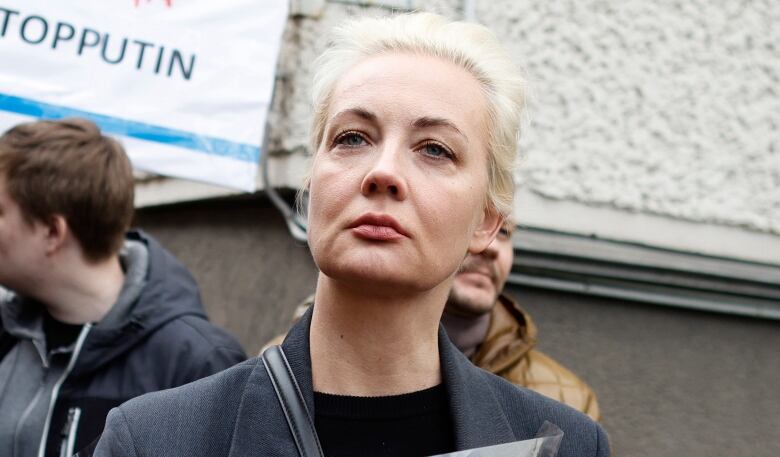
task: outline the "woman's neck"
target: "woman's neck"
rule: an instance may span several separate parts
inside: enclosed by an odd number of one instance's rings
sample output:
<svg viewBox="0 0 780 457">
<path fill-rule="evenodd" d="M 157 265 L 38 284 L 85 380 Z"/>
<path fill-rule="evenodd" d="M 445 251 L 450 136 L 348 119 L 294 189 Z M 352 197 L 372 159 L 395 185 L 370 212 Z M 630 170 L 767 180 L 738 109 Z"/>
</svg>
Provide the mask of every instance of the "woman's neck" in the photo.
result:
<svg viewBox="0 0 780 457">
<path fill-rule="evenodd" d="M 358 396 L 386 396 L 418 391 L 441 383 L 441 375 L 438 345 L 438 325 L 451 281 L 446 281 L 434 290 L 402 297 L 379 297 L 349 288 L 320 273 L 310 333 L 310 342 L 314 390 L 327 393 Z"/>
</svg>

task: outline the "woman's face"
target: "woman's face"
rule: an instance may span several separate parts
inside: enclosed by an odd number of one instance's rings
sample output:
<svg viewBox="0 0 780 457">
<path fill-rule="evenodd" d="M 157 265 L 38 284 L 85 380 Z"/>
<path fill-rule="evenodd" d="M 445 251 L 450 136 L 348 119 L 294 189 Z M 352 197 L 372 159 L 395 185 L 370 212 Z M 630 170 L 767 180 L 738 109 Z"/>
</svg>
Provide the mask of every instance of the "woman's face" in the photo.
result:
<svg viewBox="0 0 780 457">
<path fill-rule="evenodd" d="M 309 242 L 316 264 L 325 275 L 358 288 L 365 287 L 377 292 L 401 293 L 430 290 L 451 277 L 467 253 L 482 252 L 492 240 L 499 226 L 499 216 L 485 208 L 487 188 L 487 106 L 479 82 L 464 69 L 438 58 L 399 53 L 392 53 L 367 58 L 346 73 L 333 89 L 322 141 L 314 159 L 310 189 L 309 212 Z"/>
</svg>

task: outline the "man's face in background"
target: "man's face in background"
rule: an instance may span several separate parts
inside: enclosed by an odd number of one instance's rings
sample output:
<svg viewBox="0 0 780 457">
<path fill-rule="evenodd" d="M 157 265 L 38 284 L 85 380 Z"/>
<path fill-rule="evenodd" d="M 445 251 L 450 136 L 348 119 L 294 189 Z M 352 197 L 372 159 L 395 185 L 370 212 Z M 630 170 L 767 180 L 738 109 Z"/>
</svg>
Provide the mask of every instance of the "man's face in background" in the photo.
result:
<svg viewBox="0 0 780 457">
<path fill-rule="evenodd" d="M 469 255 L 464 261 L 455 277 L 445 311 L 462 316 L 477 316 L 491 311 L 501 291 L 511 270 L 513 259 L 513 248 L 511 238 L 515 226 L 507 221 L 501 229 L 496 238 L 485 251 L 477 255 Z"/>
</svg>

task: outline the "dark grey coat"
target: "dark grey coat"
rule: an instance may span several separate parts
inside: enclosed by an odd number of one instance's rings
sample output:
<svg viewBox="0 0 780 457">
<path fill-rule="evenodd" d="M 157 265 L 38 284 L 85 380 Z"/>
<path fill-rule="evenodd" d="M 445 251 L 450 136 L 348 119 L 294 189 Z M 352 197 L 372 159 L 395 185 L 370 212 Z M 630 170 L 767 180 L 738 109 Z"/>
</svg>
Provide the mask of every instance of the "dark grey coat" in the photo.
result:
<svg viewBox="0 0 780 457">
<path fill-rule="evenodd" d="M 261 359 L 256 358 L 199 381 L 177 388 L 145 395 L 129 401 L 110 413 L 105 431 L 95 452 L 96 456 L 298 456 L 282 411 Z M 444 331 L 440 329 L 439 342 L 443 378 L 448 394 L 453 421 L 457 449 L 462 450 L 533 438 L 546 419 L 565 431 L 558 457 L 600 457 L 609 455 L 608 439 L 601 427 L 582 414 L 566 406 L 528 390 L 518 388 L 502 379 L 476 367 L 450 342 Z M 290 332 L 282 346 L 301 389 L 309 410 L 314 411 L 311 365 L 309 347 L 310 309 Z"/>
</svg>

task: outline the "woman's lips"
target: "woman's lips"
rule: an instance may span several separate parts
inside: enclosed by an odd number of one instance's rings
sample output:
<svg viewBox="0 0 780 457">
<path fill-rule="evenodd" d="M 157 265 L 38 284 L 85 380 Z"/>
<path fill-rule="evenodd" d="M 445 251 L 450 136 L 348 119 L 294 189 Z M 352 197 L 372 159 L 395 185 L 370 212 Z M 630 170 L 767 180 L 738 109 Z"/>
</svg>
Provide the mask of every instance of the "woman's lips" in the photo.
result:
<svg viewBox="0 0 780 457">
<path fill-rule="evenodd" d="M 352 228 L 352 233 L 360 238 L 371 240 L 385 241 L 396 240 L 405 237 L 391 227 L 366 224 L 363 224 L 356 227 Z"/>
<path fill-rule="evenodd" d="M 352 232 L 357 237 L 369 240 L 384 241 L 396 240 L 409 237 L 408 235 L 397 221 L 393 218 L 389 216 L 369 213 L 362 216 L 351 223 L 348 227 Z"/>
</svg>

